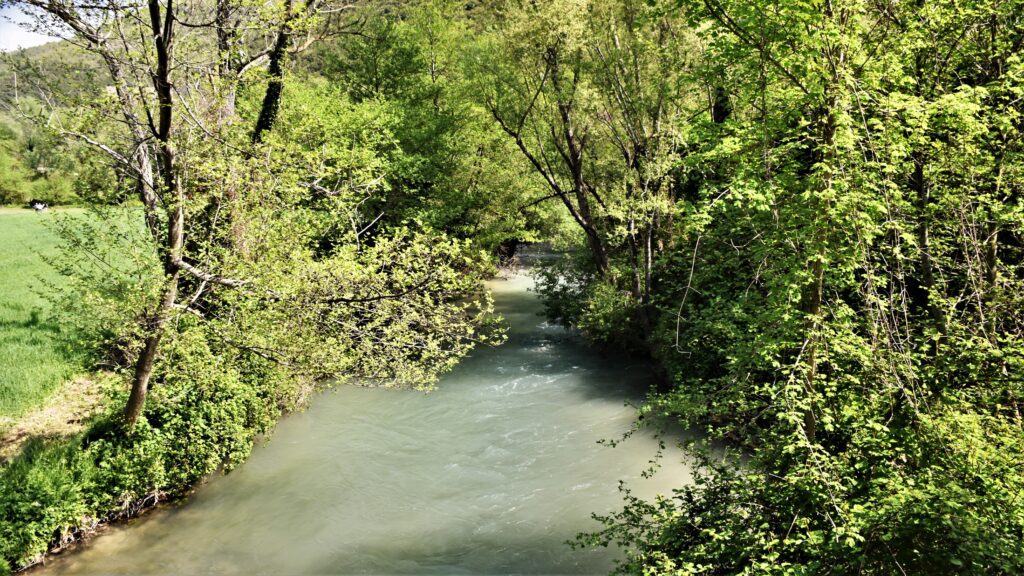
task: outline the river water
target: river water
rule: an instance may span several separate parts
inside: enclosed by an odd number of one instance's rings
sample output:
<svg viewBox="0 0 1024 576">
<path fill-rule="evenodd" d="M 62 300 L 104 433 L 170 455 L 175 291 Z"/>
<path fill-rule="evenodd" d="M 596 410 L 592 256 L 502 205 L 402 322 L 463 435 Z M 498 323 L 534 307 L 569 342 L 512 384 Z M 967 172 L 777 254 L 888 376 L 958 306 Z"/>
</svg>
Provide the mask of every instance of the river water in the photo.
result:
<svg viewBox="0 0 1024 576">
<path fill-rule="evenodd" d="M 508 574 L 608 573 L 619 553 L 613 549 L 573 550 L 564 543 L 578 533 L 600 527 L 589 515 L 621 507 L 620 479 L 642 497 L 665 493 L 689 481 L 689 471 L 673 451 L 653 479 L 640 478 L 659 446 L 651 435 L 638 433 L 613 448 L 598 441 L 618 438 L 631 427 L 635 403 L 641 401 L 652 377 L 643 364 L 590 349 L 572 333 L 544 321 L 528 276 L 514 274 L 489 282 L 498 309 L 510 325 L 508 342 L 495 348 L 478 349 L 430 393 L 344 386 L 315 398 L 309 410 L 284 418 L 266 445 L 258 447 L 247 462 L 229 475 L 212 479 L 183 504 L 156 512 L 101 536 L 79 551 L 52 560 L 42 574 Z"/>
</svg>

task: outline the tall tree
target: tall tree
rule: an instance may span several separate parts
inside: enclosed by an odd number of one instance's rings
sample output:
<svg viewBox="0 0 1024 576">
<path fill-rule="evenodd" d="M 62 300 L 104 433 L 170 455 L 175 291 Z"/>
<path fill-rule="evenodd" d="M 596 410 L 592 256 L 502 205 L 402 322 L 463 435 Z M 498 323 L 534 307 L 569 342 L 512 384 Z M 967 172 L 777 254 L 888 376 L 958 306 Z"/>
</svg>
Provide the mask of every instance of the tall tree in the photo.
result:
<svg viewBox="0 0 1024 576">
<path fill-rule="evenodd" d="M 162 268 L 159 295 L 141 311 L 137 345 L 131 349 L 131 391 L 123 415 L 125 427 L 133 428 L 143 413 L 157 367 L 162 342 L 184 313 L 207 321 L 211 336 L 304 374 L 314 371 L 379 379 L 390 373 L 401 381 L 423 386 L 468 350 L 487 311 L 486 301 L 475 298 L 456 302 L 473 291 L 474 274 L 456 282 L 454 265 L 464 247 L 420 232 L 396 230 L 394 236 L 377 238 L 372 249 L 360 240 L 365 231 L 356 191 L 373 188 L 362 181 L 337 176 L 347 168 L 325 158 L 310 165 L 296 159 L 335 150 L 325 141 L 321 150 L 298 153 L 294 141 L 271 138 L 282 106 L 284 59 L 289 52 L 309 45 L 327 21 L 319 15 L 349 8 L 316 2 L 260 6 L 152 1 L 144 5 L 67 4 L 48 0 L 26 0 L 22 4 L 42 11 L 86 49 L 101 57 L 114 80 L 113 119 L 124 128 L 125 140 L 105 142 L 86 127 L 73 130 L 63 123 L 63 135 L 84 140 L 130 171 L 139 181 L 140 197 L 152 244 L 133 249 L 155 251 Z M 239 92 L 265 85 L 263 101 L 251 119 L 235 105 Z M 335 181 L 333 211 L 315 205 L 324 181 Z M 335 338 L 339 346 L 315 355 L 304 349 L 314 337 Z M 322 236 L 340 220 L 352 223 L 353 231 L 325 244 Z M 443 316 L 449 328 L 433 333 L 425 327 Z M 312 119 L 294 118 L 290 129 L 309 130 Z M 264 332 L 239 331 L 238 323 L 260 323 Z M 302 225 L 272 213 L 304 213 Z M 288 309 L 289 322 L 266 319 Z M 261 62 L 270 67 L 266 76 L 255 74 Z M 307 224 L 310 220 L 332 223 L 325 229 Z M 366 277 L 359 265 L 379 272 Z M 303 302 L 304 314 L 295 312 L 295 302 Z M 386 245 L 394 251 L 388 258 L 380 251 Z M 304 191 L 298 198 L 291 194 L 295 186 Z M 300 287 L 291 282 L 296 278 L 306 278 Z M 337 138 L 350 138 L 349 132 L 339 131 Z M 260 50 L 260 39 L 272 39 Z"/>
</svg>

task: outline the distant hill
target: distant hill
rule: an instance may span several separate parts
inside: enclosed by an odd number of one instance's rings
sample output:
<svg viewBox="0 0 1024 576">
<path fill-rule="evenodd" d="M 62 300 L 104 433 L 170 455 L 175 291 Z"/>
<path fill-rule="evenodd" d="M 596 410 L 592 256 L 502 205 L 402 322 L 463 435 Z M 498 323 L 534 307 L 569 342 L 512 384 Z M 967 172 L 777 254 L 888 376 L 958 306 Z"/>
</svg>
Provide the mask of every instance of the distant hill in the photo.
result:
<svg viewBox="0 0 1024 576">
<path fill-rule="evenodd" d="M 30 48 L 0 54 L 0 104 L 10 104 L 16 96 L 39 98 L 44 92 L 59 102 L 67 102 L 94 95 L 109 83 L 109 77 L 95 56 L 66 41 L 57 41 Z"/>
<path fill-rule="evenodd" d="M 46 114 L 34 119 L 30 118 L 53 107 L 60 109 L 93 98 L 109 84 L 109 77 L 96 57 L 66 41 L 58 41 L 26 49 L 0 54 L 0 205 L 22 205 L 30 198 L 42 199 L 51 204 L 69 204 L 77 201 L 86 165 L 47 130 L 42 128 L 39 121 L 45 122 Z M 99 182 L 113 181 L 105 173 Z"/>
</svg>

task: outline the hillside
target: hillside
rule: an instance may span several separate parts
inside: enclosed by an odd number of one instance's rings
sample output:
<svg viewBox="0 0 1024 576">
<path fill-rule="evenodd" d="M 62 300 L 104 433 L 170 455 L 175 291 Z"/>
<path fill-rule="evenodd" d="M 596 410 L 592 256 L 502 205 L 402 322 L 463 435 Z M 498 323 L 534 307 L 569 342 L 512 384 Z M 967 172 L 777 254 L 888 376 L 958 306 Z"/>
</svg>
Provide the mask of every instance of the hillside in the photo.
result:
<svg viewBox="0 0 1024 576">
<path fill-rule="evenodd" d="M 108 76 L 95 59 L 80 48 L 65 41 L 57 41 L 26 49 L 0 54 L 0 105 L 10 106 L 16 97 L 40 98 L 43 93 L 61 103 L 70 102 L 95 93 L 108 83 Z"/>
</svg>

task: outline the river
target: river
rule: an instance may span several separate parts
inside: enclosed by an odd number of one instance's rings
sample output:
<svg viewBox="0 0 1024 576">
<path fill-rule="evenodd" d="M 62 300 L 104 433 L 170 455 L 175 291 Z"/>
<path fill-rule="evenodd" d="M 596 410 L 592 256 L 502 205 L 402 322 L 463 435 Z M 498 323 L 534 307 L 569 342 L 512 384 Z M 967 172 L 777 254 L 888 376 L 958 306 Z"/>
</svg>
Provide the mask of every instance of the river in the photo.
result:
<svg viewBox="0 0 1024 576">
<path fill-rule="evenodd" d="M 42 574 L 509 574 L 608 573 L 619 553 L 613 549 L 573 550 L 564 543 L 580 532 L 600 527 L 590 514 L 621 507 L 620 479 L 642 497 L 666 492 L 689 481 L 689 471 L 672 449 L 653 479 L 641 478 L 659 443 L 649 434 L 636 434 L 613 448 L 598 441 L 617 438 L 630 428 L 635 410 L 626 404 L 640 402 L 652 378 L 644 364 L 589 349 L 575 334 L 544 321 L 527 275 L 514 274 L 490 282 L 497 308 L 510 325 L 508 343 L 477 350 L 430 393 L 342 386 L 317 397 L 307 411 L 284 418 L 266 444 L 256 448 L 248 461 L 229 475 L 213 478 L 186 501 L 111 530 L 79 550 L 51 560 Z"/>
</svg>

